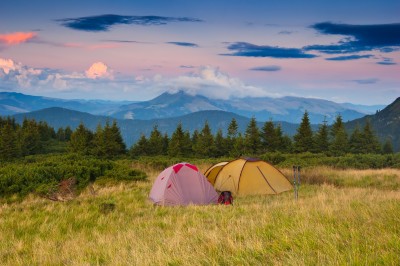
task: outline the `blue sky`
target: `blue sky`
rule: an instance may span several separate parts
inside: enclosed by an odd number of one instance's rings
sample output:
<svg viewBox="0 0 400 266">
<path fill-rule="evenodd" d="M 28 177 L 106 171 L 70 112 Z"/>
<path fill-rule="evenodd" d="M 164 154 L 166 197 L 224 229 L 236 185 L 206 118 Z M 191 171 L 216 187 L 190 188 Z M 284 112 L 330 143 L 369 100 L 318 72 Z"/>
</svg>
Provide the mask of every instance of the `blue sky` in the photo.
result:
<svg viewBox="0 0 400 266">
<path fill-rule="evenodd" d="M 0 91 L 12 91 L 52 97 L 121 100 L 144 100 L 152 98 L 166 91 L 184 90 L 192 94 L 200 94 L 212 98 L 301 96 L 364 104 L 388 104 L 400 95 L 400 1 L 216 1 L 161 0 L 139 1 L 118 0 L 110 1 L 27 1 L 15 0 L 0 2 Z"/>
</svg>

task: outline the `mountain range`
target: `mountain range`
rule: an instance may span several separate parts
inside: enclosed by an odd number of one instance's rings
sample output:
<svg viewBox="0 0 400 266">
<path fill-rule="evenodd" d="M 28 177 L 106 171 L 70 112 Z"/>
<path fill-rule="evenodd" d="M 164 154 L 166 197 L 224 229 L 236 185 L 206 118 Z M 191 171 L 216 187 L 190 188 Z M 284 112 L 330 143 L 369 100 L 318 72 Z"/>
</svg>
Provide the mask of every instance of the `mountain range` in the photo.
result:
<svg viewBox="0 0 400 266">
<path fill-rule="evenodd" d="M 27 95 L 10 92 L 0 92 L 0 115 L 4 116 L 30 112 L 52 107 L 59 107 L 88 113 L 96 115 L 108 116 L 119 119 L 144 120 L 157 119 L 175 117 L 200 111 L 216 110 L 230 112 L 249 118 L 254 117 L 259 121 L 265 121 L 269 120 L 278 121 L 284 121 L 292 123 L 300 123 L 305 110 L 308 111 L 311 123 L 316 124 L 320 124 L 325 120 L 329 123 L 333 122 L 337 114 L 341 114 L 344 121 L 348 121 L 360 118 L 367 114 L 372 114 L 386 106 L 379 105 L 369 106 L 351 104 L 347 103 L 341 104 L 330 101 L 318 99 L 294 97 L 272 98 L 267 97 L 257 98 L 235 98 L 227 100 L 218 100 L 212 99 L 199 95 L 190 95 L 182 91 L 173 94 L 166 92 L 151 100 L 138 102 L 130 102 L 126 101 L 118 102 L 99 100 L 69 100 Z"/>
<path fill-rule="evenodd" d="M 290 136 L 295 134 L 305 110 L 309 112 L 313 130 L 316 130 L 325 117 L 329 124 L 340 112 L 350 133 L 358 123 L 361 127 L 369 120 L 381 141 L 388 139 L 392 141 L 395 151 L 400 151 L 400 97 L 387 107 L 378 105 L 368 106 L 349 104 L 341 104 L 323 100 L 291 97 L 276 98 L 252 98 L 225 100 L 213 100 L 203 96 L 192 96 L 181 91 L 175 94 L 165 93 L 149 101 L 137 102 L 118 102 L 95 100 L 66 100 L 13 93 L 0 92 L 0 116 L 13 115 L 19 123 L 26 117 L 45 122 L 56 129 L 69 126 L 73 129 L 83 122 L 90 130 L 94 130 L 98 124 L 104 125 L 108 121 L 117 120 L 123 137 L 128 147 L 137 141 L 142 134 L 148 136 L 156 124 L 162 133 L 172 134 L 178 123 L 182 123 L 183 128 L 191 133 L 195 130 L 201 130 L 207 120 L 215 134 L 220 127 L 225 132 L 233 117 L 237 120 L 240 132 L 244 132 L 252 116 L 258 121 L 258 125 L 261 129 L 264 122 L 271 119 L 276 124 L 280 124 L 284 133 Z M 371 113 L 366 115 L 365 111 Z"/>
</svg>

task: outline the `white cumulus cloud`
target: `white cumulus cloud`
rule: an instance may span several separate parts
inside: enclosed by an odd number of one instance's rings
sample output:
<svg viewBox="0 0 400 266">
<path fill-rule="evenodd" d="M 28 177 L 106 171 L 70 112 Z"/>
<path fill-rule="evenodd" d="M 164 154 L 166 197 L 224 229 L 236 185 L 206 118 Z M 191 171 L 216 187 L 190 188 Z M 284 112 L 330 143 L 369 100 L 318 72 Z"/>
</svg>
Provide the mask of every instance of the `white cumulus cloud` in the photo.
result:
<svg viewBox="0 0 400 266">
<path fill-rule="evenodd" d="M 229 76 L 228 74 L 221 71 L 217 67 L 207 66 L 200 66 L 197 71 L 187 75 L 181 76 L 165 81 L 167 86 L 171 92 L 182 90 L 192 95 L 197 95 L 197 94 L 216 99 L 228 99 L 234 97 L 234 98 L 251 97 L 278 96 L 277 95 L 273 95 L 264 89 L 259 87 L 245 84 L 242 80 Z M 162 86 L 165 82 L 161 82 Z"/>
<path fill-rule="evenodd" d="M 85 72 L 87 77 L 93 79 L 105 78 L 112 79 L 114 78 L 113 71 L 113 70 L 108 67 L 105 63 L 101 62 L 97 62 L 93 64 L 92 64 L 89 69 Z"/>
</svg>

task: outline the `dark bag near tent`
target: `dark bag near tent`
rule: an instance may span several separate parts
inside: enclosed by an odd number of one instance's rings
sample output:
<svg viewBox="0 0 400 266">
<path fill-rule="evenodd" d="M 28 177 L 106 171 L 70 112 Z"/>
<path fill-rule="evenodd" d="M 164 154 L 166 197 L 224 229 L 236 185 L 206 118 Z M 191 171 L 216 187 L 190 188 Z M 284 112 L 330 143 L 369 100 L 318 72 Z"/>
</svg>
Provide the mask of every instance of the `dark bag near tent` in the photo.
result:
<svg viewBox="0 0 400 266">
<path fill-rule="evenodd" d="M 218 203 L 220 204 L 229 205 L 233 204 L 233 199 L 232 195 L 230 191 L 222 191 L 218 199 Z"/>
</svg>

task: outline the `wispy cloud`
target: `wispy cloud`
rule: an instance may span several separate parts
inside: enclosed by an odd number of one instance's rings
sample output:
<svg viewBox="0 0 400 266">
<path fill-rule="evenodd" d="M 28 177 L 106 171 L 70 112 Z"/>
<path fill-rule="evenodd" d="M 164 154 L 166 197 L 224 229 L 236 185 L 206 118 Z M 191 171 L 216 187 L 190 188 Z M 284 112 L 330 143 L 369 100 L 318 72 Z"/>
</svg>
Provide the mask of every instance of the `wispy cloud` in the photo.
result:
<svg viewBox="0 0 400 266">
<path fill-rule="evenodd" d="M 366 79 L 362 79 L 352 80 L 352 82 L 355 82 L 362 85 L 373 84 L 377 83 L 380 80 L 377 78 L 370 78 Z"/>
<path fill-rule="evenodd" d="M 269 66 L 262 66 L 250 68 L 249 70 L 256 71 L 264 71 L 269 72 L 280 71 L 281 69 L 281 67 L 276 65 L 271 65 Z"/>
<path fill-rule="evenodd" d="M 393 59 L 389 58 L 383 58 L 382 61 L 377 62 L 377 64 L 382 65 L 397 65 L 397 63 L 393 62 Z"/>
<path fill-rule="evenodd" d="M 74 18 L 66 18 L 55 20 L 60 23 L 64 26 L 76 30 L 88 31 L 95 32 L 108 31 L 112 26 L 117 25 L 138 25 L 145 26 L 164 25 L 175 22 L 202 22 L 201 19 L 185 17 L 174 17 L 152 16 L 127 16 L 111 14 L 106 14 L 102 15 Z"/>
<path fill-rule="evenodd" d="M 230 44 L 227 49 L 234 52 L 227 54 L 220 54 L 227 56 L 233 56 L 256 57 L 261 57 L 284 58 L 313 58 L 318 56 L 313 54 L 305 53 L 302 49 L 294 48 L 287 48 L 272 46 L 262 46 L 249 43 L 245 42 L 236 42 Z"/>
<path fill-rule="evenodd" d="M 278 33 L 278 34 L 283 35 L 290 35 L 296 32 L 292 31 L 284 30 L 279 32 Z"/>
<path fill-rule="evenodd" d="M 379 50 L 382 52 L 392 52 L 398 50 L 400 47 L 400 23 L 386 24 L 362 25 L 340 24 L 328 22 L 312 24 L 310 27 L 318 31 L 319 33 L 327 35 L 339 35 L 348 36 L 336 44 L 326 45 L 312 45 L 303 48 L 308 51 L 313 50 L 328 54 L 343 53 L 350 53 L 374 50 Z"/>
<path fill-rule="evenodd" d="M 366 58 L 370 58 L 374 56 L 372 55 L 350 55 L 348 56 L 340 56 L 336 57 L 326 58 L 326 60 L 339 61 L 356 60 Z"/>
<path fill-rule="evenodd" d="M 189 65 L 180 65 L 180 68 L 191 69 L 195 68 L 195 66 Z"/>
<path fill-rule="evenodd" d="M 36 37 L 37 35 L 37 33 L 33 32 L 13 32 L 15 33 L 4 34 L 0 34 L 0 43 L 2 43 L 8 45 L 15 45 L 26 42 Z"/>
<path fill-rule="evenodd" d="M 108 42 L 123 43 L 145 43 L 147 42 L 143 42 L 131 40 L 115 40 L 112 39 L 108 40 L 102 40 L 102 42 Z"/>
<path fill-rule="evenodd" d="M 188 42 L 176 42 L 173 41 L 169 42 L 165 42 L 168 44 L 173 44 L 178 46 L 191 47 L 200 47 L 197 44 Z"/>
</svg>

